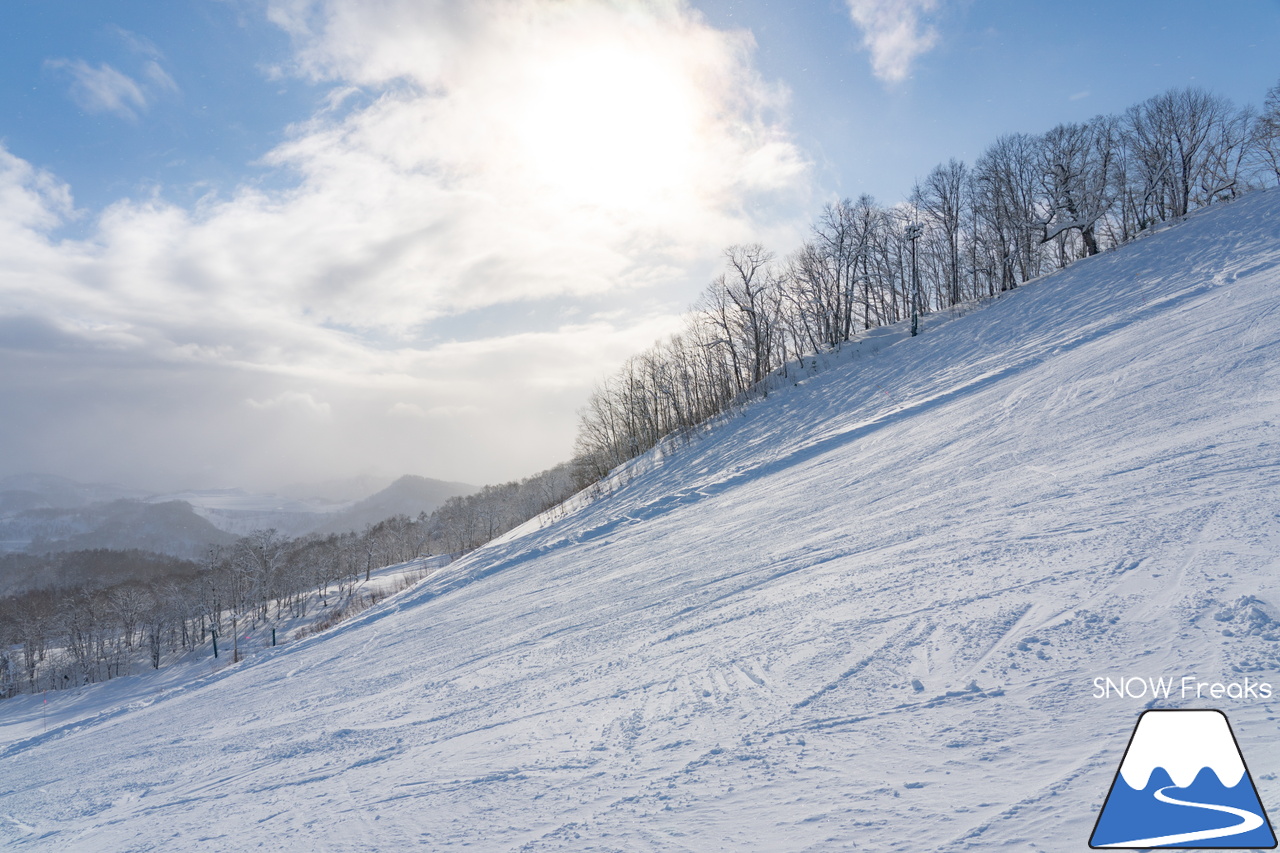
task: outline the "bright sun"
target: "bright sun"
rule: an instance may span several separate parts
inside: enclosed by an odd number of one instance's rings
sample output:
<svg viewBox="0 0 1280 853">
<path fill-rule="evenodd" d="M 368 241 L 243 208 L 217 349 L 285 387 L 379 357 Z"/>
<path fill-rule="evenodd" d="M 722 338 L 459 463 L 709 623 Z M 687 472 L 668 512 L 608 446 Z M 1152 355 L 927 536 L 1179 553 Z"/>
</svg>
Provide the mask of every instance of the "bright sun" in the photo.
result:
<svg viewBox="0 0 1280 853">
<path fill-rule="evenodd" d="M 571 206 L 637 210 L 663 203 L 688 190 L 695 176 L 694 160 L 700 121 L 698 93 L 673 64 L 635 50 L 585 46 L 538 65 L 523 81 L 515 129 L 529 175 L 540 187 Z"/>
</svg>

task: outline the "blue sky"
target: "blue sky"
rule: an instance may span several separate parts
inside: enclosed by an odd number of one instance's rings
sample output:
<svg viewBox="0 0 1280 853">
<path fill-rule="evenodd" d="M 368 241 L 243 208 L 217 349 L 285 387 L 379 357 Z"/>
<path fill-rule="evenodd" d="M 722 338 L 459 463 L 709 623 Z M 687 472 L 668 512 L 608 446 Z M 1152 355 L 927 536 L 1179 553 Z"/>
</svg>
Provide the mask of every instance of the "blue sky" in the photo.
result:
<svg viewBox="0 0 1280 853">
<path fill-rule="evenodd" d="M 953 156 L 971 163 L 997 135 L 1012 132 L 1040 133 L 1059 123 L 1084 120 L 1099 114 L 1121 112 L 1131 105 L 1173 87 L 1200 86 L 1243 103 L 1261 104 L 1264 93 L 1280 79 L 1280 2 L 1273 0 L 1219 4 L 1186 1 L 1058 4 L 995 0 L 934 4 L 932 12 L 921 14 L 922 27 L 936 31 L 936 45 L 913 60 L 907 80 L 887 81 L 872 75 L 860 30 L 851 24 L 847 5 L 838 1 L 795 4 L 717 0 L 697 4 L 713 25 L 750 27 L 758 44 L 755 64 L 767 78 L 783 80 L 792 93 L 788 122 L 798 142 L 817 164 L 816 179 L 823 190 L 854 196 L 866 191 L 886 202 L 900 200 L 932 166 Z"/>
<path fill-rule="evenodd" d="M 289 39 L 283 31 L 262 21 L 262 11 L 220 2 L 172 3 L 162 2 L 96 3 L 55 1 L 8 3 L 0 66 L 1 137 L 10 151 L 50 171 L 71 184 L 78 204 L 95 211 L 123 197 L 158 189 L 187 200 L 213 187 L 232 188 L 239 182 L 271 179 L 265 170 L 252 165 L 284 138 L 288 124 L 308 118 L 323 92 L 296 79 L 269 73 L 271 68 L 289 57 Z M 101 76 L 104 65 L 135 84 L 141 100 L 128 90 L 115 102 L 86 92 L 76 81 L 87 74 Z"/>
<path fill-rule="evenodd" d="M 1280 1 L 1039 4 L 1035 3 L 857 0 L 804 3 L 493 0 L 472 3 L 330 0 L 147 2 L 14 2 L 5 5 L 0 48 L 0 383 L 8 412 L 0 431 L 0 475 L 29 469 L 155 488 L 275 484 L 374 473 L 415 473 L 480 483 L 529 474 L 570 456 L 577 409 L 595 380 L 670 329 L 714 273 L 724 245 L 757 240 L 785 255 L 824 201 L 866 192 L 895 203 L 936 163 L 954 156 L 971 162 L 997 136 L 1118 111 L 1171 87 L 1196 85 L 1255 106 L 1280 79 Z"/>
</svg>

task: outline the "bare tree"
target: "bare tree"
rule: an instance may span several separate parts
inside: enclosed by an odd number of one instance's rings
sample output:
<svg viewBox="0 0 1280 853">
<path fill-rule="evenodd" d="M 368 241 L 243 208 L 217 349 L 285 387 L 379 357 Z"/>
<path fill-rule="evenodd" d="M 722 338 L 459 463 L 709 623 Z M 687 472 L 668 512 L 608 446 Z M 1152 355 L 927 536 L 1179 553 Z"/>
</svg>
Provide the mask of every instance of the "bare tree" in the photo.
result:
<svg viewBox="0 0 1280 853">
<path fill-rule="evenodd" d="M 944 279 L 940 282 L 946 304 L 955 305 L 961 301 L 961 235 L 967 206 L 968 170 L 964 163 L 953 158 L 946 163 L 936 166 L 922 183 L 917 184 L 912 194 L 912 203 L 929 227 L 941 236 L 943 242 L 941 264 Z"/>
<path fill-rule="evenodd" d="M 1046 243 L 1071 230 L 1079 232 L 1085 256 L 1099 253 L 1096 229 L 1098 222 L 1110 213 L 1116 202 L 1116 174 L 1120 157 L 1121 142 L 1118 122 L 1113 118 L 1103 116 L 1082 124 L 1059 125 L 1043 135 L 1039 149 L 1042 192 L 1046 198 L 1047 214 L 1044 220 L 1041 242 Z"/>
<path fill-rule="evenodd" d="M 1252 144 L 1260 162 L 1265 170 L 1270 173 L 1277 186 L 1280 186 L 1280 83 L 1268 90 L 1262 110 L 1254 122 L 1252 133 Z"/>
<path fill-rule="evenodd" d="M 730 246 L 725 252 L 727 270 L 712 283 L 705 295 L 704 303 L 706 311 L 723 335 L 726 347 L 738 378 L 738 390 L 742 391 L 761 382 L 773 367 L 772 359 L 780 344 L 777 326 L 773 321 L 778 312 L 778 278 L 772 266 L 773 255 L 758 244 Z"/>
<path fill-rule="evenodd" d="M 985 229 L 999 269 L 1000 291 L 1008 290 L 1040 273 L 1040 259 L 1037 248 L 1040 244 L 1042 218 L 1037 212 L 1037 188 L 1039 181 L 1037 165 L 1038 146 L 1036 139 L 1025 134 L 1010 134 L 1000 138 L 988 148 L 975 164 L 975 204 Z"/>
<path fill-rule="evenodd" d="M 1125 116 L 1126 143 L 1134 156 L 1136 182 L 1131 190 L 1140 201 L 1138 205 L 1143 215 L 1143 225 L 1184 216 L 1192 207 L 1208 203 L 1234 188 L 1237 176 L 1228 174 L 1216 175 L 1214 166 L 1224 156 L 1223 145 L 1243 144 L 1244 137 L 1233 143 L 1238 134 L 1224 132 L 1223 125 L 1236 120 L 1235 111 L 1228 100 L 1195 87 L 1165 92 L 1129 109 Z"/>
</svg>

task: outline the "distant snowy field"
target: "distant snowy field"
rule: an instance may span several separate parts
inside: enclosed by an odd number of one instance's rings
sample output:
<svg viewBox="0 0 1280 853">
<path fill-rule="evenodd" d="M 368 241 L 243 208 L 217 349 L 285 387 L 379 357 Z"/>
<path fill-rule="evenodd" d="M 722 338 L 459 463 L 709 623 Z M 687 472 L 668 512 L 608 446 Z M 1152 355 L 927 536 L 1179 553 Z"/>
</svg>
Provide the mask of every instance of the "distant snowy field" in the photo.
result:
<svg viewBox="0 0 1280 853">
<path fill-rule="evenodd" d="M 168 680 L 163 670 L 124 697 L 119 681 L 47 700 L 28 696 L 0 703 L 0 842 L 19 850 L 149 850 L 820 851 L 1083 850 L 1145 698 L 1093 698 L 1095 677 L 1191 676 L 1207 682 L 1271 681 L 1276 699 L 1161 699 L 1159 707 L 1219 707 L 1229 715 L 1264 804 L 1280 815 L 1280 640 L 1280 419 L 1280 192 L 1258 193 L 1023 288 L 974 312 L 928 326 L 919 338 L 884 334 L 848 349 L 836 365 L 749 407 L 707 437 L 639 461 L 614 494 L 540 528 L 533 523 L 324 635 L 259 653 L 240 665 Z"/>
</svg>

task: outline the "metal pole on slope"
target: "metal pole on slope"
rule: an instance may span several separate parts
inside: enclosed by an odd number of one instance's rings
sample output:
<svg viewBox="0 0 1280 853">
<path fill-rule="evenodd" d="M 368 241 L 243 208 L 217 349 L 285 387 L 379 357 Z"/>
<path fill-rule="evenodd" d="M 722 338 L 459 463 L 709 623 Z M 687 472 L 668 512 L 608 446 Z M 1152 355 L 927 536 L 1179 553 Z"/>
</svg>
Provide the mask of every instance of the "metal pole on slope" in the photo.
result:
<svg viewBox="0 0 1280 853">
<path fill-rule="evenodd" d="M 916 337 L 918 333 L 919 293 L 919 282 L 917 258 L 917 242 L 922 234 L 922 226 L 918 223 L 912 223 L 907 226 L 905 234 L 911 245 L 912 306 L 911 335 Z"/>
</svg>

